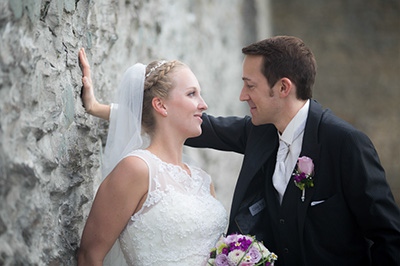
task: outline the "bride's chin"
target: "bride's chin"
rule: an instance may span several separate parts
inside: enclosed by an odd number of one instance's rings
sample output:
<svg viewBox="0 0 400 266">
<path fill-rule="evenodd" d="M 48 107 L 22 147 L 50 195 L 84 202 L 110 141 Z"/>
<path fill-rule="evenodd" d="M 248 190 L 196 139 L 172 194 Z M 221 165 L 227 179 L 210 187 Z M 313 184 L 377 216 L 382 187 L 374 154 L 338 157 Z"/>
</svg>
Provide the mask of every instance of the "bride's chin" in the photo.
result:
<svg viewBox="0 0 400 266">
<path fill-rule="evenodd" d="M 187 138 L 194 138 L 200 136 L 202 133 L 201 127 L 198 131 L 198 132 L 192 134 Z"/>
</svg>

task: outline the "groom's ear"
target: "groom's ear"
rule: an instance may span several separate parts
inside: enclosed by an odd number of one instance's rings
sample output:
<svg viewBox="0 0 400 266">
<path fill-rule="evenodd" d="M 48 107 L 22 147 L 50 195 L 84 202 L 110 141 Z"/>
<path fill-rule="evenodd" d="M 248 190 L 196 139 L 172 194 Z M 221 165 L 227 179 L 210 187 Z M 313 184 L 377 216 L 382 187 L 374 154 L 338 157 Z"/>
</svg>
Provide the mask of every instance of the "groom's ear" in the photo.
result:
<svg viewBox="0 0 400 266">
<path fill-rule="evenodd" d="M 163 99 L 162 99 L 158 97 L 154 97 L 152 101 L 152 105 L 156 112 L 163 116 L 166 116 L 166 113 L 167 109 L 164 103 Z"/>
<path fill-rule="evenodd" d="M 293 89 L 294 84 L 292 82 L 289 78 L 283 78 L 279 81 L 280 83 L 280 90 L 279 92 L 282 98 L 287 97 Z"/>
</svg>

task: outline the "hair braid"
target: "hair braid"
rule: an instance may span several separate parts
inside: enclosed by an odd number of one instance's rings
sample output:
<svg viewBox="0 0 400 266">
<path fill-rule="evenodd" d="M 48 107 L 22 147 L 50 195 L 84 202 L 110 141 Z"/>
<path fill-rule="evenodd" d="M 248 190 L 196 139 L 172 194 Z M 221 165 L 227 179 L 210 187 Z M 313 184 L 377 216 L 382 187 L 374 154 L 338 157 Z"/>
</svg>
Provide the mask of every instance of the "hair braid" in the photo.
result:
<svg viewBox="0 0 400 266">
<path fill-rule="evenodd" d="M 173 60 L 175 61 L 170 61 L 163 64 L 152 71 L 150 70 L 160 63 L 158 61 L 154 61 L 148 65 L 146 70 L 146 74 L 149 75 L 145 80 L 144 89 L 145 90 L 152 88 L 159 81 L 161 81 L 166 77 L 167 73 L 171 71 L 177 62 L 177 61 Z"/>
<path fill-rule="evenodd" d="M 153 110 L 152 102 L 153 98 L 158 97 L 164 99 L 166 99 L 172 87 L 172 76 L 171 74 L 175 68 L 185 66 L 184 64 L 179 61 L 174 60 L 164 63 L 160 65 L 160 61 L 154 61 L 150 63 L 147 67 L 146 72 L 146 77 L 144 85 L 144 92 L 142 120 L 142 125 L 146 133 L 151 135 L 154 131 L 155 127 L 155 120 Z"/>
</svg>

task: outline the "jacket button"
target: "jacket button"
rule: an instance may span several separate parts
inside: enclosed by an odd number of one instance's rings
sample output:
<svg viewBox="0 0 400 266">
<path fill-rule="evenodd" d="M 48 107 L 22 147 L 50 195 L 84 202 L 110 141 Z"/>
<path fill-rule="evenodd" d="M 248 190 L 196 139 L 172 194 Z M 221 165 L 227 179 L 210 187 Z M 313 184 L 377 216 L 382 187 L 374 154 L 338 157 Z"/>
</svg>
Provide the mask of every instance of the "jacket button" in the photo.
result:
<svg viewBox="0 0 400 266">
<path fill-rule="evenodd" d="M 288 248 L 284 248 L 284 253 L 287 254 L 289 253 L 289 249 Z"/>
<path fill-rule="evenodd" d="M 279 220 L 280 224 L 284 224 L 285 222 L 285 220 L 284 219 L 280 219 L 280 222 Z"/>
</svg>

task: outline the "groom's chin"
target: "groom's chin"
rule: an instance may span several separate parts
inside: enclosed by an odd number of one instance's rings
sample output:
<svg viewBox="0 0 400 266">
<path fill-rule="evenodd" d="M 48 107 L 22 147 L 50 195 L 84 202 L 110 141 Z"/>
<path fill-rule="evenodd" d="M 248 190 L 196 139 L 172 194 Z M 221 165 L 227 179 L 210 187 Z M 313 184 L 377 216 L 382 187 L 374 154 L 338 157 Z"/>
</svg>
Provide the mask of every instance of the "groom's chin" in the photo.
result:
<svg viewBox="0 0 400 266">
<path fill-rule="evenodd" d="M 251 121 L 254 126 L 258 126 L 262 124 L 254 117 L 254 114 L 251 118 Z"/>
</svg>

